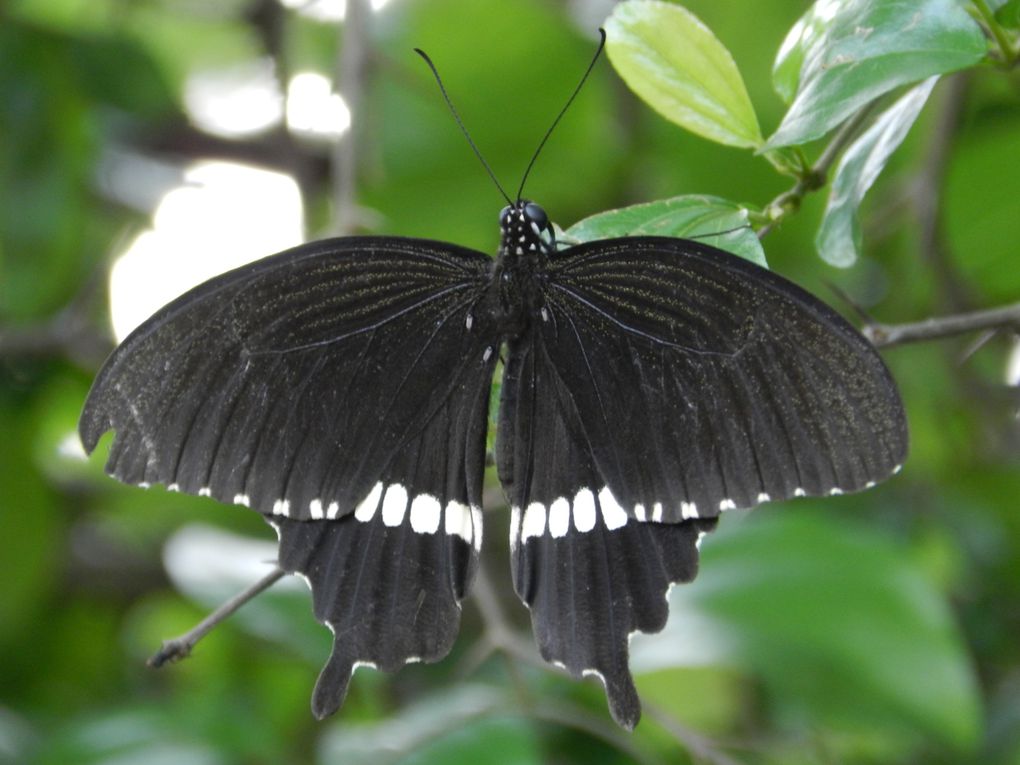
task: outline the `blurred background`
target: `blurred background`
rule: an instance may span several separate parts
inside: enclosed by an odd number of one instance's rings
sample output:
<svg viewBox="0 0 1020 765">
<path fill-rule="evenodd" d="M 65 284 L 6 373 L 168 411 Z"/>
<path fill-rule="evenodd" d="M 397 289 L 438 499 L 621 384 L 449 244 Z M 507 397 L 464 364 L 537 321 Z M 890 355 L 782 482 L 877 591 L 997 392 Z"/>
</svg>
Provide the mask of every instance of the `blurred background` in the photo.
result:
<svg viewBox="0 0 1020 765">
<path fill-rule="evenodd" d="M 660 636 L 634 638 L 631 653 L 646 717 L 633 736 L 614 729 L 597 682 L 578 683 L 532 662 L 527 614 L 510 589 L 505 505 L 493 475 L 488 484 L 483 580 L 465 606 L 461 637 L 448 660 L 389 676 L 362 669 L 340 714 L 320 724 L 309 713 L 310 692 L 331 643 L 300 581 L 283 581 L 218 629 L 184 662 L 156 672 L 143 665 L 162 640 L 188 629 L 216 604 L 270 570 L 276 538 L 254 513 L 202 499 L 121 486 L 102 475 L 103 448 L 86 461 L 74 429 L 90 380 L 115 341 L 167 300 L 210 275 L 300 242 L 344 231 L 428 236 L 495 252 L 501 197 L 472 155 L 413 46 L 431 54 L 470 132 L 505 187 L 514 190 L 535 147 L 586 66 L 611 3 L 600 0 L 372 0 L 345 11 L 341 0 L 8 0 L 0 5 L 0 692 L 0 763 L 593 763 L 1020 763 L 1020 430 L 1017 419 L 1020 354 L 1009 337 L 967 337 L 891 349 L 884 354 L 902 389 L 912 429 L 912 455 L 900 476 L 864 495 L 797 501 L 728 516 L 702 547 L 702 573 L 694 584 L 674 589 L 671 623 Z M 829 284 L 883 322 L 895 324 L 1018 300 L 1020 105 L 1017 75 L 975 71 L 944 80 L 864 207 L 865 258 L 846 271 L 822 263 L 812 245 L 825 198 L 817 193 L 763 241 L 771 266 L 853 316 Z M 562 227 L 596 211 L 681 194 L 714 194 L 761 208 L 792 185 L 759 156 L 703 141 L 669 124 L 631 95 L 604 59 L 556 131 L 529 178 L 527 190 Z M 771 63 L 786 32 L 808 5 L 801 0 L 730 3 L 687 2 L 734 54 L 766 134 L 776 127 L 785 108 L 770 86 Z M 520 632 L 525 647 L 509 650 L 506 635 Z"/>
</svg>

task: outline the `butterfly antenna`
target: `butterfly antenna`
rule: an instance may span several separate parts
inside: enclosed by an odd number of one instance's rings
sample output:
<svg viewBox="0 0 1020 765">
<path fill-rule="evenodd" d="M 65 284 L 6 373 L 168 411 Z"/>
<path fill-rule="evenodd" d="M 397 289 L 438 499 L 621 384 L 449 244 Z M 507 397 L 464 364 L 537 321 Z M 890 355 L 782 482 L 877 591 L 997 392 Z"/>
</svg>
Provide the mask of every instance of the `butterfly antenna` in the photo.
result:
<svg viewBox="0 0 1020 765">
<path fill-rule="evenodd" d="M 545 134 L 533 155 L 526 169 L 517 194 L 517 199 L 520 200 L 528 177 L 539 155 L 556 127 L 580 91 L 598 60 L 603 50 L 606 40 L 606 33 L 604 29 L 599 27 L 600 40 L 597 49 L 591 61 L 573 92 Z"/>
<path fill-rule="evenodd" d="M 496 177 L 493 171 L 472 139 L 457 111 L 443 83 L 436 67 L 428 55 L 422 49 L 414 48 L 415 52 L 422 57 L 430 69 L 438 85 L 444 99 L 451 113 L 470 146 L 488 174 L 508 204 L 513 203 Z"/>
</svg>

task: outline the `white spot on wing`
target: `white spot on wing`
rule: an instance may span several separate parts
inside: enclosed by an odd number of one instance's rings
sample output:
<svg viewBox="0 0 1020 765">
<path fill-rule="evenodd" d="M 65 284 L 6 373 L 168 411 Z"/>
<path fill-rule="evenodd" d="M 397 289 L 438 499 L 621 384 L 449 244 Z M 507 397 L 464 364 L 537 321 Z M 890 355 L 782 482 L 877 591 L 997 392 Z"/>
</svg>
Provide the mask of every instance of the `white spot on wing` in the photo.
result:
<svg viewBox="0 0 1020 765">
<path fill-rule="evenodd" d="M 317 498 L 310 501 L 309 507 L 310 517 L 317 520 L 324 518 L 324 511 L 321 499 Z"/>
<path fill-rule="evenodd" d="M 290 501 L 281 498 L 276 500 L 273 505 L 272 512 L 275 515 L 281 515 L 289 518 L 290 508 Z"/>
<path fill-rule="evenodd" d="M 841 488 L 832 488 L 829 493 L 832 496 L 836 496 L 844 494 Z"/>
<path fill-rule="evenodd" d="M 570 520 L 570 505 L 566 498 L 561 497 L 554 500 L 550 505 L 548 519 L 550 535 L 554 538 L 562 538 L 568 533 Z"/>
<path fill-rule="evenodd" d="M 628 518 L 626 513 L 607 486 L 601 489 L 598 495 L 604 521 L 608 530 L 615 530 L 626 525 Z"/>
<path fill-rule="evenodd" d="M 721 501 L 719 507 L 720 511 L 723 511 L 731 509 L 736 509 L 736 505 L 734 501 L 730 498 L 726 498 Z"/>
<path fill-rule="evenodd" d="M 473 315 L 470 313 L 468 313 L 465 320 L 465 325 L 467 330 L 471 330 L 473 323 Z"/>
<path fill-rule="evenodd" d="M 331 501 L 326 510 L 326 519 L 336 519 L 338 515 L 339 509 L 339 505 L 337 501 Z"/>
<path fill-rule="evenodd" d="M 445 509 L 444 529 L 446 534 L 459 536 L 466 543 L 471 544 L 473 540 L 473 534 L 470 511 L 466 504 L 450 499 Z"/>
<path fill-rule="evenodd" d="M 574 497 L 573 508 L 573 518 L 576 529 L 581 532 L 588 532 L 593 529 L 596 521 L 596 510 L 593 493 L 587 488 L 581 488 Z"/>
<path fill-rule="evenodd" d="M 175 482 L 167 485 L 167 491 L 174 492 L 180 492 L 179 484 Z"/>
<path fill-rule="evenodd" d="M 794 489 L 793 496 L 795 497 L 805 497 L 807 492 L 802 488 L 798 487 Z"/>
<path fill-rule="evenodd" d="M 540 537 L 545 533 L 546 517 L 546 509 L 544 504 L 537 502 L 533 502 L 525 509 L 521 537 L 522 542 L 526 542 L 530 537 Z"/>
<path fill-rule="evenodd" d="M 399 526 L 403 521 L 408 503 L 408 494 L 405 488 L 400 484 L 392 484 L 386 488 L 382 504 L 382 520 L 385 525 L 391 527 Z"/>
<path fill-rule="evenodd" d="M 150 483 L 146 481 L 142 481 L 137 484 L 138 487 L 143 489 L 147 489 L 151 487 Z"/>
<path fill-rule="evenodd" d="M 483 362 L 487 362 L 492 355 L 492 347 L 488 345 L 485 349 L 483 353 Z"/>
<path fill-rule="evenodd" d="M 547 308 L 544 305 L 540 310 L 541 319 L 545 322 L 549 322 L 549 313 Z"/>
<path fill-rule="evenodd" d="M 376 664 L 370 661 L 364 660 L 358 660 L 353 663 L 351 671 L 352 677 L 357 670 L 363 667 L 369 668 L 375 670 L 379 669 Z"/>
<path fill-rule="evenodd" d="M 377 509 L 382 492 L 383 486 L 381 482 L 377 482 L 369 493 L 357 506 L 354 514 L 356 519 L 361 522 L 368 522 L 372 520 Z"/>
<path fill-rule="evenodd" d="M 699 518 L 697 507 L 694 502 L 685 502 L 681 502 L 681 517 L 685 519 Z"/>
<path fill-rule="evenodd" d="M 481 510 L 479 506 L 472 505 L 470 509 L 473 535 L 473 546 L 476 553 L 480 553 L 481 549 L 482 541 L 483 524 Z"/>
<path fill-rule="evenodd" d="M 663 519 L 663 508 L 662 503 L 658 502 L 653 504 L 652 513 L 652 518 L 653 522 L 661 523 Z"/>
<path fill-rule="evenodd" d="M 644 504 L 639 503 L 634 506 L 634 515 L 638 521 L 643 522 L 647 520 L 646 514 L 646 510 Z"/>
<path fill-rule="evenodd" d="M 770 495 L 762 491 L 757 497 L 757 502 L 761 503 L 770 501 L 771 499 Z"/>
<path fill-rule="evenodd" d="M 421 494 L 414 497 L 410 507 L 410 523 L 413 530 L 418 533 L 434 534 L 438 530 L 442 513 L 442 505 L 436 497 L 428 494 Z"/>
<path fill-rule="evenodd" d="M 199 488 L 198 492 L 198 496 L 209 497 L 211 496 L 211 488 L 207 486 Z"/>
<path fill-rule="evenodd" d="M 510 534 L 510 545 L 512 550 L 516 550 L 520 542 L 521 508 L 515 505 L 511 507 Z"/>
<path fill-rule="evenodd" d="M 250 507 L 250 499 L 248 495 L 244 494 L 236 494 L 233 499 L 233 503 L 238 505 L 242 505 L 246 507 Z"/>
<path fill-rule="evenodd" d="M 871 480 L 870 480 L 865 484 L 865 488 L 868 489 L 872 488 L 877 485 L 875 481 Z"/>
</svg>

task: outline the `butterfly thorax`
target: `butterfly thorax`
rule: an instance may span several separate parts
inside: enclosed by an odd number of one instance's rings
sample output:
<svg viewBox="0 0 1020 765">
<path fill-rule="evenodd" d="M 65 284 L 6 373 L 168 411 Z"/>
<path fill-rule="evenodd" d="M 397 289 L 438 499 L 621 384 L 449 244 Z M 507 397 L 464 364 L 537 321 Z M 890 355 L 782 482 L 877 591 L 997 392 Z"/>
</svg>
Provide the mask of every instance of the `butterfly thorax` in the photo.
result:
<svg viewBox="0 0 1020 765">
<path fill-rule="evenodd" d="M 500 214 L 501 241 L 494 272 L 494 287 L 498 294 L 500 320 L 509 334 L 516 334 L 527 323 L 527 317 L 540 310 L 542 302 L 540 284 L 548 257 L 555 251 L 555 237 L 547 216 L 540 206 L 528 200 L 519 200 L 512 205 L 505 207 Z"/>
</svg>

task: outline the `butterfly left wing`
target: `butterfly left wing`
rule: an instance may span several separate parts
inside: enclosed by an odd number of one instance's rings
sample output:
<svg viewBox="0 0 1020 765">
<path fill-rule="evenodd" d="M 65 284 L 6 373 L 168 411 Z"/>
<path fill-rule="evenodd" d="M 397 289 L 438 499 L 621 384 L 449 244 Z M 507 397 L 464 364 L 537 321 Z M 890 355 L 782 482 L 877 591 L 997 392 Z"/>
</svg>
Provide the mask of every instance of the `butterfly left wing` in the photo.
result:
<svg viewBox="0 0 1020 765">
<path fill-rule="evenodd" d="M 434 660 L 448 652 L 459 620 L 459 606 L 476 564 L 488 395 L 499 335 L 474 308 L 489 279 L 491 260 L 483 254 L 441 243 L 399 238 L 370 237 L 329 240 L 302 246 L 212 279 L 160 310 L 115 350 L 93 383 L 78 426 L 88 452 L 108 428 L 116 431 L 106 470 L 126 483 L 165 483 L 168 488 L 250 506 L 279 530 L 281 567 L 304 575 L 312 588 L 316 616 L 335 631 L 334 650 L 315 690 L 314 713 L 328 715 L 342 703 L 351 672 L 361 662 L 391 669 L 413 659 Z"/>
</svg>

